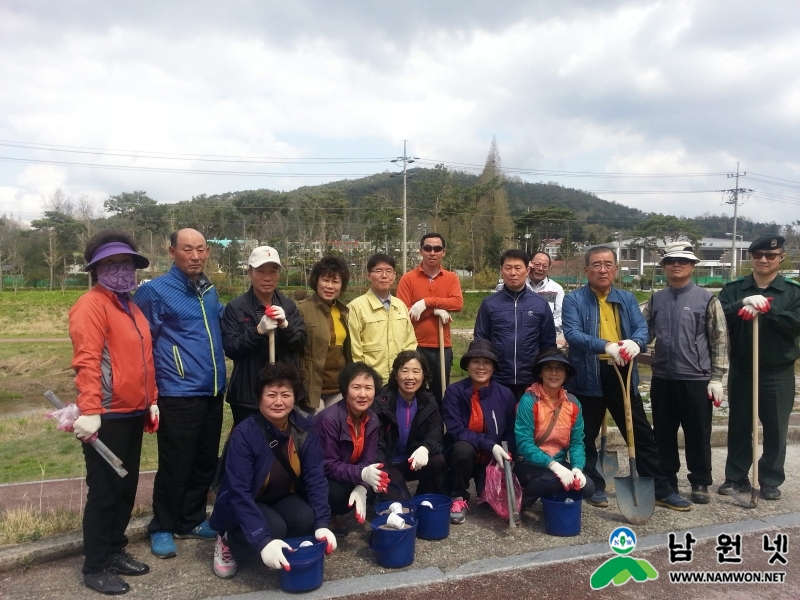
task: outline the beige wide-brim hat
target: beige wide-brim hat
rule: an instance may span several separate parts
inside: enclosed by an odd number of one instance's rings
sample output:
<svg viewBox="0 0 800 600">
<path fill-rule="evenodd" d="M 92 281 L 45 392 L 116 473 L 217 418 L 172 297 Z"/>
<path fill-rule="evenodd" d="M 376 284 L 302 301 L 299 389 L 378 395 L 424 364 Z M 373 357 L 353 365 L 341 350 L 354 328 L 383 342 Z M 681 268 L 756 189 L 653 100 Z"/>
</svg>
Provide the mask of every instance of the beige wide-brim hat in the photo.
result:
<svg viewBox="0 0 800 600">
<path fill-rule="evenodd" d="M 665 258 L 686 258 L 696 263 L 700 262 L 700 259 L 694 254 L 692 244 L 687 241 L 679 241 L 675 242 L 671 242 L 666 246 L 664 254 L 658 263 L 662 267 Z"/>
</svg>

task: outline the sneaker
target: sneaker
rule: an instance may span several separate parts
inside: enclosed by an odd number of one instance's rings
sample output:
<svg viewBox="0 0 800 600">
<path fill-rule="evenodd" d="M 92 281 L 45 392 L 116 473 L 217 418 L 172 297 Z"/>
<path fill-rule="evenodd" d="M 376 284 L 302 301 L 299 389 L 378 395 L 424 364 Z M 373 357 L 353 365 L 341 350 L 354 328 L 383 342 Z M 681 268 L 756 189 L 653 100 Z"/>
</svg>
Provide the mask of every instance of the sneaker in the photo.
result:
<svg viewBox="0 0 800 600">
<path fill-rule="evenodd" d="M 779 500 L 781 497 L 781 493 L 777 486 L 773 486 L 765 484 L 761 484 L 760 493 L 760 498 L 771 501 Z"/>
<path fill-rule="evenodd" d="M 237 564 L 228 545 L 226 536 L 217 534 L 214 551 L 213 569 L 215 574 L 219 577 L 225 579 L 231 578 L 235 576 L 237 572 Z"/>
<path fill-rule="evenodd" d="M 460 497 L 458 497 L 453 499 L 450 510 L 450 524 L 463 524 L 465 521 L 465 513 L 469 509 L 467 501 Z"/>
<path fill-rule="evenodd" d="M 691 489 L 692 489 L 691 498 L 692 502 L 696 504 L 708 504 L 710 501 L 710 499 L 708 491 L 707 486 L 698 484 L 692 484 Z"/>
<path fill-rule="evenodd" d="M 191 539 L 214 540 L 216 539 L 217 533 L 210 526 L 207 519 L 187 533 L 183 534 L 175 534 L 174 537 L 178 539 Z"/>
<path fill-rule="evenodd" d="M 604 491 L 605 490 L 596 490 L 590 498 L 586 499 L 586 502 L 596 507 L 605 508 L 609 506 L 608 499 Z"/>
<path fill-rule="evenodd" d="M 673 493 L 662 499 L 656 499 L 655 504 L 667 508 L 678 511 L 690 511 L 692 508 L 692 503 L 682 497 L 678 493 Z"/>
<path fill-rule="evenodd" d="M 123 552 L 114 555 L 108 569 L 112 573 L 122 575 L 130 575 L 135 576 L 147 574 L 150 571 L 149 566 L 135 559 L 128 552 Z"/>
<path fill-rule="evenodd" d="M 151 551 L 156 557 L 164 559 L 174 557 L 177 555 L 177 548 L 174 542 L 173 534 L 171 532 L 161 531 L 151 533 Z"/>
<path fill-rule="evenodd" d="M 122 578 L 106 569 L 106 570 L 98 572 L 84 574 L 83 578 L 86 586 L 103 594 L 110 595 L 117 595 L 124 594 L 129 591 L 130 587 Z"/>
<path fill-rule="evenodd" d="M 718 488 L 718 494 L 723 495 L 730 495 L 731 491 L 732 490 L 738 493 L 750 493 L 752 490 L 750 483 L 748 479 L 742 482 L 736 482 L 726 479 L 724 483 Z"/>
</svg>

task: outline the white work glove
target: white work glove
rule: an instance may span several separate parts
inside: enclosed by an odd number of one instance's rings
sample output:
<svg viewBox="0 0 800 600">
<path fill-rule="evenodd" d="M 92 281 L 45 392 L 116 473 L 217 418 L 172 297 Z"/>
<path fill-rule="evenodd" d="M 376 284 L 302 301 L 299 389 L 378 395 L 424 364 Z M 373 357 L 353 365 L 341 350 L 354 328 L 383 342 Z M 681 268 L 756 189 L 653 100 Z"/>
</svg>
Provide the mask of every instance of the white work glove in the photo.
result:
<svg viewBox="0 0 800 600">
<path fill-rule="evenodd" d="M 376 463 L 363 468 L 361 472 L 361 477 L 363 481 L 373 488 L 376 493 L 384 493 L 388 488 L 389 480 L 389 476 L 387 472 L 381 470 L 384 465 L 381 463 Z"/>
<path fill-rule="evenodd" d="M 279 306 L 272 305 L 266 308 L 265 315 L 277 322 L 278 327 L 283 328 L 288 327 L 288 320 L 287 322 L 284 309 Z"/>
<path fill-rule="evenodd" d="M 421 445 L 418 449 L 413 452 L 408 460 L 410 464 L 411 469 L 415 471 L 419 470 L 427 465 L 429 456 L 429 452 L 427 448 Z"/>
<path fill-rule="evenodd" d="M 426 309 L 426 304 L 424 299 L 422 299 L 413 304 L 409 311 L 409 316 L 411 320 L 418 321 L 423 313 Z"/>
<path fill-rule="evenodd" d="M 620 354 L 626 361 L 630 361 L 634 359 L 640 352 L 640 348 L 638 344 L 632 340 L 626 339 L 618 343 L 621 349 Z"/>
<path fill-rule="evenodd" d="M 511 461 L 511 455 L 503 450 L 502 446 L 498 444 L 495 444 L 492 449 L 492 453 L 494 458 L 498 465 L 504 465 L 503 460 Z"/>
<path fill-rule="evenodd" d="M 565 490 L 569 490 L 574 478 L 571 471 L 556 461 L 552 461 L 547 467 L 557 476 Z"/>
<path fill-rule="evenodd" d="M 764 313 L 769 311 L 771 298 L 764 297 L 763 295 L 754 295 L 746 297 L 742 300 L 744 306 L 751 306 L 756 309 L 760 312 Z"/>
<path fill-rule="evenodd" d="M 269 331 L 275 330 L 278 326 L 277 321 L 271 318 L 265 314 L 260 321 L 257 326 L 257 332 L 260 334 L 265 335 L 269 333 Z"/>
<path fill-rule="evenodd" d="M 721 382 L 716 380 L 710 380 L 707 389 L 708 394 L 708 398 L 712 401 L 715 407 L 720 407 L 723 397 L 723 386 Z"/>
<path fill-rule="evenodd" d="M 367 489 L 361 485 L 356 485 L 350 495 L 348 502 L 348 507 L 351 507 L 355 506 L 355 515 L 358 523 L 364 523 L 366 511 L 366 507 Z"/>
<path fill-rule="evenodd" d="M 144 431 L 151 434 L 157 432 L 159 427 L 160 413 L 158 406 L 154 404 L 149 407 L 149 413 L 145 421 L 144 427 Z"/>
<path fill-rule="evenodd" d="M 99 414 L 93 415 L 82 415 L 77 418 L 72 426 L 77 438 L 85 441 L 92 437 L 99 429 L 101 425 L 101 418 Z"/>
<path fill-rule="evenodd" d="M 447 324 L 453 319 L 449 312 L 443 309 L 434 309 L 433 314 L 441 320 L 442 324 Z"/>
<path fill-rule="evenodd" d="M 627 363 L 626 359 L 621 356 L 622 347 L 619 342 L 610 342 L 605 346 L 605 351 L 614 361 L 617 366 L 623 366 Z"/>
<path fill-rule="evenodd" d="M 317 540 L 321 541 L 326 540 L 327 544 L 325 552 L 327 554 L 331 554 L 337 547 L 337 541 L 335 535 L 327 528 L 320 528 L 315 531 L 314 536 Z"/>
<path fill-rule="evenodd" d="M 572 489 L 576 490 L 580 490 L 585 486 L 586 482 L 586 478 L 581 469 L 577 468 L 573 468 L 571 471 L 573 478 L 572 485 Z"/>
<path fill-rule="evenodd" d="M 283 569 L 290 572 L 290 566 L 283 552 L 283 548 L 291 548 L 287 543 L 279 539 L 275 539 L 270 542 L 261 550 L 260 554 L 262 562 L 269 568 L 276 569 Z"/>
</svg>

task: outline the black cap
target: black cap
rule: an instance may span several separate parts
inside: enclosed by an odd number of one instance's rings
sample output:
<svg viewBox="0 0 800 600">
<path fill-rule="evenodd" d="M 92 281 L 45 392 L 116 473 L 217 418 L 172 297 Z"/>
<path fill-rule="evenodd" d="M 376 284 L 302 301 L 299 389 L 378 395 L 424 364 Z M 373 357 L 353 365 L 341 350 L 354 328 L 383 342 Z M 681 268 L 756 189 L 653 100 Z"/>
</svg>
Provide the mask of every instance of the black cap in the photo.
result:
<svg viewBox="0 0 800 600">
<path fill-rule="evenodd" d="M 766 236 L 762 236 L 752 242 L 748 249 L 748 252 L 761 251 L 773 251 L 782 250 L 786 239 L 780 235 L 768 235 Z"/>
<path fill-rule="evenodd" d="M 541 371 L 544 365 L 549 362 L 557 362 L 565 364 L 568 379 L 575 376 L 577 372 L 575 368 L 571 364 L 566 356 L 560 351 L 555 349 L 551 349 L 541 352 L 536 358 L 533 367 L 534 380 L 538 380 Z"/>
</svg>

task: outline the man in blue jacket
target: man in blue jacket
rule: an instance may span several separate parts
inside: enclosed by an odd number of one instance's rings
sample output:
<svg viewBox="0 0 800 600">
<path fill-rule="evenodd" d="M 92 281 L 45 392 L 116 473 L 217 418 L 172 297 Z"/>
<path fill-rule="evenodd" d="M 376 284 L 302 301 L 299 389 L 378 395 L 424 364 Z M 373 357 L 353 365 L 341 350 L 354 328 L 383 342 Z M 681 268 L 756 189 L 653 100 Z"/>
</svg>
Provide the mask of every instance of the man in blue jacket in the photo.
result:
<svg viewBox="0 0 800 600">
<path fill-rule="evenodd" d="M 215 533 L 206 522 L 206 497 L 216 469 L 223 415 L 223 399 L 226 377 L 220 321 L 223 308 L 213 285 L 203 272 L 209 253 L 204 235 L 193 229 L 183 229 L 171 234 L 169 253 L 174 262 L 170 272 L 138 288 L 134 300 L 149 321 L 153 343 L 153 351 L 159 397 L 160 423 L 158 434 L 158 467 L 153 490 L 153 518 L 148 526 L 153 554 L 160 558 L 175 557 L 177 552 L 173 537 L 186 537 L 215 540 Z"/>
<path fill-rule="evenodd" d="M 517 401 L 533 382 L 533 361 L 539 352 L 549 348 L 556 348 L 556 336 L 554 319 L 547 300 L 530 290 L 526 285 L 528 262 L 528 253 L 519 249 L 511 249 L 504 252 L 501 258 L 501 274 L 504 284 L 503 289 L 485 298 L 482 302 L 477 315 L 474 331 L 474 339 L 489 339 L 498 354 L 498 367 L 493 380 L 510 388 Z"/>
<path fill-rule="evenodd" d="M 624 381 L 629 368 L 633 368 L 630 396 L 636 455 L 637 470 L 641 476 L 654 478 L 657 505 L 680 511 L 690 511 L 692 504 L 680 496 L 672 486 L 661 467 L 652 429 L 644 411 L 641 397 L 638 392 L 638 371 L 633 360 L 646 346 L 648 339 L 648 328 L 633 294 L 613 287 L 617 270 L 616 257 L 612 248 L 605 246 L 595 246 L 586 251 L 584 268 L 589 284 L 565 296 L 561 321 L 569 347 L 569 361 L 578 373 L 566 383 L 566 388 L 578 398 L 583 410 L 586 459 L 585 474 L 593 480 L 596 492 L 587 502 L 595 506 L 608 507 L 608 501 L 605 492 L 605 481 L 596 466 L 597 458 L 595 443 L 607 408 L 626 440 L 623 393 L 613 366 L 616 362 Z"/>
</svg>

